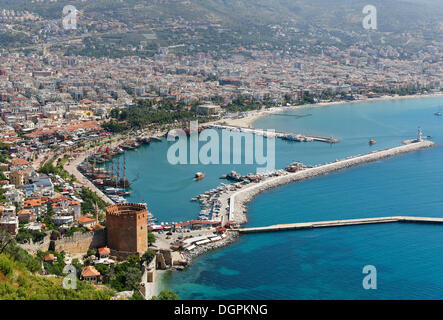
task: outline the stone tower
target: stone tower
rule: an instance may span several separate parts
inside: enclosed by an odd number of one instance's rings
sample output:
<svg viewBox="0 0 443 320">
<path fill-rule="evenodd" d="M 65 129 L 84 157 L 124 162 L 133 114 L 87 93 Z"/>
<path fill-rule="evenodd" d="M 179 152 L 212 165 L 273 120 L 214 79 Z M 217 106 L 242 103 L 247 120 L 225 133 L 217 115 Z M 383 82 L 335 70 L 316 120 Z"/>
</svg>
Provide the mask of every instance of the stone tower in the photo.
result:
<svg viewBox="0 0 443 320">
<path fill-rule="evenodd" d="M 148 249 L 147 234 L 147 228 L 148 214 L 146 206 L 143 204 L 129 203 L 119 204 L 108 206 L 106 212 L 107 243 L 110 249 L 124 253 L 134 253 L 143 254 Z"/>
</svg>

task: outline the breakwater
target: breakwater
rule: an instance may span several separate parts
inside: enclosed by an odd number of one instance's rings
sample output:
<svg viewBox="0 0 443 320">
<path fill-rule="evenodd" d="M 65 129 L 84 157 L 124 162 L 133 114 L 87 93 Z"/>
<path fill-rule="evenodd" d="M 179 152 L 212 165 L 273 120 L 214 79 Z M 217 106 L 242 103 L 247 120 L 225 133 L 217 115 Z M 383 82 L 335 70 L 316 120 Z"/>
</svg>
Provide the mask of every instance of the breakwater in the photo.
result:
<svg viewBox="0 0 443 320">
<path fill-rule="evenodd" d="M 228 216 L 228 220 L 238 224 L 242 224 L 246 222 L 247 218 L 245 214 L 247 210 L 245 204 L 249 202 L 258 194 L 269 189 L 293 182 L 294 182 L 340 170 L 362 164 L 377 161 L 385 158 L 434 146 L 434 142 L 424 140 L 406 144 L 401 146 L 346 158 L 341 160 L 321 165 L 291 173 L 271 178 L 257 184 L 253 184 L 233 193 L 229 197 Z"/>
<path fill-rule="evenodd" d="M 316 141 L 330 143 L 338 143 L 339 140 L 333 138 L 314 136 L 308 136 L 300 134 L 280 132 L 276 131 L 266 130 L 260 129 L 231 126 L 215 124 L 208 124 L 204 126 L 214 128 L 240 132 L 244 133 L 248 133 L 257 135 L 261 135 L 267 138 L 279 138 L 292 141 L 305 142 L 309 142 Z"/>
<path fill-rule="evenodd" d="M 337 227 L 369 224 L 392 223 L 396 222 L 419 223 L 426 223 L 443 224 L 443 218 L 423 217 L 395 216 L 390 217 L 383 217 L 369 218 L 351 219 L 341 220 L 323 221 L 313 222 L 295 223 L 274 225 L 263 227 L 241 228 L 232 230 L 233 232 L 246 233 L 273 232 L 278 231 L 298 230 L 317 228 Z"/>
</svg>

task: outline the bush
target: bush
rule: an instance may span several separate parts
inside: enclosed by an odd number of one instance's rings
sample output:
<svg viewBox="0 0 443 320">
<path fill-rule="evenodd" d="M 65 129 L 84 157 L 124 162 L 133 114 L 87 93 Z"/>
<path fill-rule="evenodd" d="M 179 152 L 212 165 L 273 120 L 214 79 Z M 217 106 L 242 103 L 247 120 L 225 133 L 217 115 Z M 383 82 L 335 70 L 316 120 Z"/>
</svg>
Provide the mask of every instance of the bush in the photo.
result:
<svg viewBox="0 0 443 320">
<path fill-rule="evenodd" d="M 0 271 L 7 277 L 11 276 L 11 275 L 13 271 L 13 265 L 11 261 L 4 255 L 0 255 Z"/>
<path fill-rule="evenodd" d="M 155 243 L 156 239 L 154 234 L 151 232 L 149 232 L 148 235 L 148 245 L 150 245 L 154 243 Z"/>
<path fill-rule="evenodd" d="M 158 296 L 153 296 L 151 300 L 176 300 L 180 297 L 172 291 L 170 290 L 162 290 Z"/>
<path fill-rule="evenodd" d="M 39 271 L 41 268 L 41 264 L 39 260 L 31 256 L 27 251 L 20 247 L 16 245 L 10 245 L 12 246 L 8 246 L 5 252 L 9 254 L 14 260 L 25 265 L 26 268 L 30 271 L 34 273 Z"/>
<path fill-rule="evenodd" d="M 146 264 L 149 264 L 154 258 L 156 254 L 154 250 L 150 249 L 148 249 L 143 255 L 141 259 L 141 260 L 146 262 Z"/>
</svg>

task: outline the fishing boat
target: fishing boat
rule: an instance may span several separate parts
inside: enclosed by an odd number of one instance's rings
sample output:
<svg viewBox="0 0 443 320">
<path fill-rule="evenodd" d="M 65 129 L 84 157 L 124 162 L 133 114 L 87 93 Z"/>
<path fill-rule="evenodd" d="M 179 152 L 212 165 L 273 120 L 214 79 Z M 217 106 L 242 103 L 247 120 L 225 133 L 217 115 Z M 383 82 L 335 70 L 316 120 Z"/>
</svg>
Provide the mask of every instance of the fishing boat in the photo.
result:
<svg viewBox="0 0 443 320">
<path fill-rule="evenodd" d="M 195 173 L 194 179 L 195 178 L 197 180 L 203 179 L 205 177 L 204 173 L 200 172 L 199 172 Z"/>
<path fill-rule="evenodd" d="M 229 180 L 238 181 L 236 182 L 243 181 L 243 179 L 241 175 L 235 171 L 231 171 L 227 176 L 227 179 Z"/>
<path fill-rule="evenodd" d="M 300 170 L 301 168 L 302 170 L 303 164 L 299 162 L 295 162 L 293 163 L 292 163 L 284 169 L 289 172 L 296 172 Z"/>
</svg>

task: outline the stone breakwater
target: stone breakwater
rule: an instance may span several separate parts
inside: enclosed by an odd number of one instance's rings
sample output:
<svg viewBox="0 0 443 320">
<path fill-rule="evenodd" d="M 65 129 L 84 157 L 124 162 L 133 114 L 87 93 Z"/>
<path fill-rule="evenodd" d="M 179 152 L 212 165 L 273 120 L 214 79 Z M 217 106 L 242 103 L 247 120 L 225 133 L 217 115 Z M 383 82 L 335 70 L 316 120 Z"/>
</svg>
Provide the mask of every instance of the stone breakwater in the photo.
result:
<svg viewBox="0 0 443 320">
<path fill-rule="evenodd" d="M 227 233 L 227 237 L 222 240 L 216 242 L 201 246 L 199 246 L 193 250 L 189 252 L 184 252 L 182 253 L 188 264 L 189 266 L 192 262 L 192 259 L 209 251 L 226 246 L 235 241 L 239 236 L 239 232 L 235 231 L 234 231 Z"/>
<path fill-rule="evenodd" d="M 344 169 L 354 166 L 379 160 L 385 158 L 434 146 L 435 142 L 427 141 L 414 142 L 414 140 L 410 140 L 404 145 L 388 149 L 350 157 L 330 163 L 319 165 L 292 173 L 285 172 L 276 177 L 271 177 L 259 183 L 252 183 L 237 191 L 223 195 L 220 199 L 222 208 L 227 211 L 227 219 L 238 225 L 243 224 L 247 222 L 247 209 L 246 204 L 250 202 L 256 195 L 267 190 L 286 184 Z M 188 252 L 183 252 L 183 256 L 186 260 L 188 265 L 191 265 L 193 258 L 212 250 L 226 246 L 237 240 L 240 235 L 239 229 L 231 229 L 223 240 L 199 246 Z M 416 220 L 420 220 L 420 218 L 414 218 Z"/>
<path fill-rule="evenodd" d="M 228 211 L 229 220 L 239 225 L 247 222 L 247 218 L 246 214 L 247 210 L 246 204 L 250 202 L 258 194 L 265 191 L 279 186 L 317 176 L 344 169 L 365 163 L 377 161 L 385 158 L 434 146 L 434 142 L 423 140 L 425 141 L 413 142 L 401 146 L 351 157 L 322 165 L 317 166 L 292 173 L 287 173 L 277 177 L 270 178 L 257 184 L 253 184 L 233 193 L 229 198 L 229 213 Z"/>
</svg>

